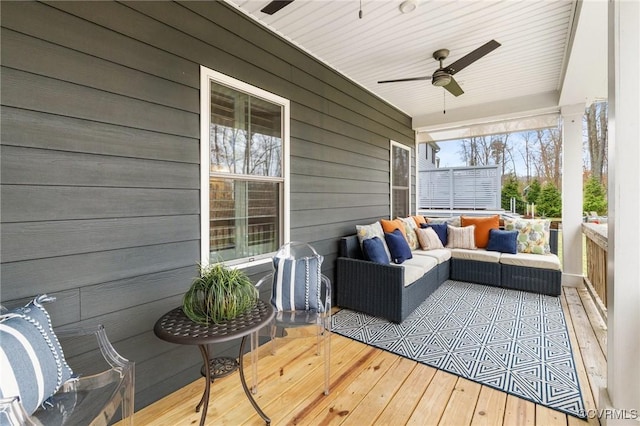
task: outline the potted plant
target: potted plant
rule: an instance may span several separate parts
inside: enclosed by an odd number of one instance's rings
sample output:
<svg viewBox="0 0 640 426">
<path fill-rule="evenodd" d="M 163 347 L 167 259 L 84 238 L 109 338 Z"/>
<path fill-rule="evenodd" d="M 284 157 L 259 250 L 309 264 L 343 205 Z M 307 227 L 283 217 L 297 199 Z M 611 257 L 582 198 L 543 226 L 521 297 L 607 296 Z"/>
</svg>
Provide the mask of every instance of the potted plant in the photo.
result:
<svg viewBox="0 0 640 426">
<path fill-rule="evenodd" d="M 191 286 L 183 298 L 182 308 L 186 316 L 195 322 L 201 324 L 218 323 L 235 318 L 256 304 L 258 296 L 258 291 L 246 274 L 242 270 L 228 268 L 223 263 L 216 263 L 207 266 L 199 265 L 199 277 L 194 279 Z"/>
</svg>

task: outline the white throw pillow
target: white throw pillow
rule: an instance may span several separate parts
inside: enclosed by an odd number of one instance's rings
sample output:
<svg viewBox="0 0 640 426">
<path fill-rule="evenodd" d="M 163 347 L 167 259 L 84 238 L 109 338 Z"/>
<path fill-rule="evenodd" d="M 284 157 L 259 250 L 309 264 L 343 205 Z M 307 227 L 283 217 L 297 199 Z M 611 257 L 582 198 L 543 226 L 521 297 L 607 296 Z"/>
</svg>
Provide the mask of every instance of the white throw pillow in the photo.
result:
<svg viewBox="0 0 640 426">
<path fill-rule="evenodd" d="M 474 231 L 475 233 L 475 225 L 472 225 L 464 227 L 459 227 L 448 225 L 448 239 L 447 248 L 475 249 L 476 249 Z"/>
<path fill-rule="evenodd" d="M 416 229 L 416 231 L 420 245 L 423 250 L 429 250 L 440 249 L 444 248 L 440 239 L 436 233 L 432 228 L 422 228 L 420 229 Z"/>
</svg>

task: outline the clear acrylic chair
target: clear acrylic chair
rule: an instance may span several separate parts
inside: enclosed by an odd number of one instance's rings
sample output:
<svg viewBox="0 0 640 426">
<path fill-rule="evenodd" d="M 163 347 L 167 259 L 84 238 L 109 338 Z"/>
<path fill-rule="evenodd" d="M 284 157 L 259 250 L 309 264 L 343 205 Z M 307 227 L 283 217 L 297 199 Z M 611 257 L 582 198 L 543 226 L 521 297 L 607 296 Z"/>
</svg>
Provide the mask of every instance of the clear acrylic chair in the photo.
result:
<svg viewBox="0 0 640 426">
<path fill-rule="evenodd" d="M 60 389 L 33 413 L 29 415 L 16 395 L 0 399 L 0 424 L 19 425 L 107 425 L 117 414 L 120 407 L 122 424 L 128 426 L 133 425 L 135 384 L 134 363 L 124 358 L 116 351 L 107 337 L 105 329 L 101 324 L 91 328 L 75 328 L 63 327 L 55 329 L 55 334 L 66 353 L 67 349 L 99 349 L 103 359 L 97 363 L 95 358 L 89 365 L 84 364 L 81 369 L 72 365 L 75 375 L 61 385 Z M 45 296 L 42 301 L 47 302 L 55 301 L 54 297 Z M 3 305 L 2 314 L 8 311 Z"/>
<path fill-rule="evenodd" d="M 331 284 L 329 279 L 318 270 L 323 259 L 310 244 L 298 242 L 291 242 L 282 246 L 273 258 L 274 271 L 260 279 L 256 285 L 261 294 L 268 293 L 272 298 L 272 303 L 276 311 L 276 315 L 269 329 L 271 353 L 275 354 L 277 350 L 277 335 L 281 332 L 288 336 L 296 333 L 285 333 L 287 329 L 315 326 L 316 342 L 316 354 L 324 359 L 324 394 L 329 395 L 331 314 Z M 277 301 L 278 295 L 278 286 L 273 284 L 278 282 L 279 276 L 283 275 L 282 268 L 277 266 L 287 261 L 293 261 L 298 267 L 298 273 L 293 274 L 292 284 L 295 289 L 287 288 L 286 290 L 296 294 L 296 305 L 302 306 L 299 300 L 299 296 L 309 292 L 308 283 L 310 275 L 317 274 L 319 286 L 317 292 L 313 291 L 310 297 L 317 297 L 317 307 L 313 306 L 315 301 L 306 304 L 304 308 L 291 309 L 293 302 L 285 308 Z M 252 387 L 253 393 L 257 392 L 257 370 L 258 334 L 252 335 L 251 344 L 251 355 L 253 370 L 253 380 Z M 314 265 L 309 269 L 308 264 Z M 317 264 L 317 271 L 313 270 Z M 306 270 L 302 265 L 307 265 Z"/>
</svg>

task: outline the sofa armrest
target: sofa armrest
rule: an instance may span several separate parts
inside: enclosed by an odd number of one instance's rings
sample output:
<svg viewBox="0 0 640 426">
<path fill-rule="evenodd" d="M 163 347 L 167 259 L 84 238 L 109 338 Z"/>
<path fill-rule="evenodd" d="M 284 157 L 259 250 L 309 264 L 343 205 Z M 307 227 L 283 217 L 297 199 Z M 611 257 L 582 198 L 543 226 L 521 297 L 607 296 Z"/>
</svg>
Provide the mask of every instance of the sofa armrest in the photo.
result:
<svg viewBox="0 0 640 426">
<path fill-rule="evenodd" d="M 558 255 L 558 249 L 559 233 L 558 229 L 550 229 L 550 242 L 549 240 L 550 249 L 551 253 Z"/>
<path fill-rule="evenodd" d="M 364 258 L 360 245 L 359 241 L 356 235 L 351 235 L 346 237 L 342 237 L 339 242 L 339 256 L 348 258 L 359 259 L 363 260 Z"/>
<path fill-rule="evenodd" d="M 373 315 L 388 318 L 396 318 L 402 306 L 402 299 L 404 287 L 404 268 L 393 264 L 385 265 L 363 260 L 339 257 L 337 261 L 336 284 L 335 289 L 337 305 L 341 307 L 352 309 Z"/>
</svg>

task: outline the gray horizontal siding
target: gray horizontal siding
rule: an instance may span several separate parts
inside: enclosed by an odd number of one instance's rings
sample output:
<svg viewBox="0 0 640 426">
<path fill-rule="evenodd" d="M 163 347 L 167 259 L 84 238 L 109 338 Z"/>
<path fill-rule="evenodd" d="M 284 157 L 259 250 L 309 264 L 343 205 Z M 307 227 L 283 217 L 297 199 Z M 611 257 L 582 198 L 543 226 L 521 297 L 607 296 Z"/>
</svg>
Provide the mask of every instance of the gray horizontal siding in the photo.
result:
<svg viewBox="0 0 640 426">
<path fill-rule="evenodd" d="M 199 238 L 199 219 L 197 215 L 165 216 L 85 220 L 78 221 L 66 220 L 35 222 L 8 223 L 3 225 L 2 234 L 3 262 L 10 262 L 91 252 L 191 240 Z"/>
<path fill-rule="evenodd" d="M 72 83 L 4 67 L 1 77 L 3 90 L 3 104 L 13 107 L 57 114 L 88 120 L 114 124 L 193 138 L 199 137 L 199 116 L 196 114 L 104 91 Z"/>
<path fill-rule="evenodd" d="M 146 216 L 199 214 L 199 190 L 144 188 L 65 186 L 23 185 L 6 185 L 4 188 L 2 195 L 5 206 L 2 219 L 3 223 L 59 220 L 57 219 L 64 218 L 68 220 L 117 218 Z M 93 200 L 89 204 L 86 200 Z"/>
<path fill-rule="evenodd" d="M 196 189 L 199 181 L 199 166 L 194 164 L 146 160 L 100 155 L 6 146 L 2 146 L 3 166 L 1 173 L 3 184 L 56 185 L 128 187 L 148 187 Z"/>
<path fill-rule="evenodd" d="M 1 103 L 1 186 L 2 302 L 12 306 L 35 294 L 48 291 L 59 299 L 50 308 L 55 324 L 88 326 L 103 323 L 117 350 L 136 361 L 137 410 L 198 377 L 200 355 L 196 349 L 162 342 L 152 333 L 153 325 L 162 314 L 179 304 L 195 273 L 199 254 L 199 68 L 201 64 L 291 100 L 291 238 L 310 242 L 325 258 L 322 271 L 333 280 L 338 238 L 354 232 L 356 224 L 370 223 L 389 214 L 389 139 L 413 146 L 410 118 L 221 2 L 49 2 L 6 2 L 2 4 Z M 80 346 L 71 347 L 68 353 L 73 365 L 91 366 L 97 354 Z M 216 353 L 235 354 L 237 341 L 215 347 Z M 247 271 L 256 281 L 268 270 L 268 266 L 253 266 Z"/>
<path fill-rule="evenodd" d="M 193 266 L 199 259 L 199 242 L 195 240 L 185 241 L 93 252 L 39 259 L 33 259 L 2 264 L 1 276 L 3 281 L 2 294 L 3 301 L 31 296 L 38 292 L 49 292 L 54 293 L 71 289 L 77 289 L 111 281 L 140 276 L 157 272 Z M 11 285 L 14 283 L 23 283 L 24 285 Z"/>
<path fill-rule="evenodd" d="M 3 126 L 0 128 L 2 144 L 6 145 L 54 150 L 157 160 L 161 160 L 199 164 L 199 139 L 189 138 L 104 123 L 95 122 L 39 112 L 7 107 L 1 109 Z"/>
<path fill-rule="evenodd" d="M 2 26 L 6 28 L 80 52 L 134 69 L 140 70 L 199 90 L 200 71 L 197 64 L 178 56 L 170 54 L 153 46 L 121 34 L 108 27 L 103 27 L 91 21 L 80 18 L 42 3 L 28 2 L 3 2 L 2 7 Z M 3 52 L 5 47 L 3 41 Z M 56 59 L 56 63 L 61 61 Z"/>
<path fill-rule="evenodd" d="M 72 75 L 74 84 L 89 87 L 155 104 L 163 105 L 197 114 L 199 114 L 199 89 L 170 81 L 160 77 L 152 76 L 140 71 L 103 59 L 56 45 L 52 43 L 4 29 L 1 33 L 4 47 L 2 57 L 5 66 L 65 81 Z M 65 61 L 52 69 L 49 64 L 60 56 L 65 56 Z M 100 75 L 109 75 L 109 79 L 99 78 Z M 26 50 L 31 55 L 23 55 Z"/>
</svg>

